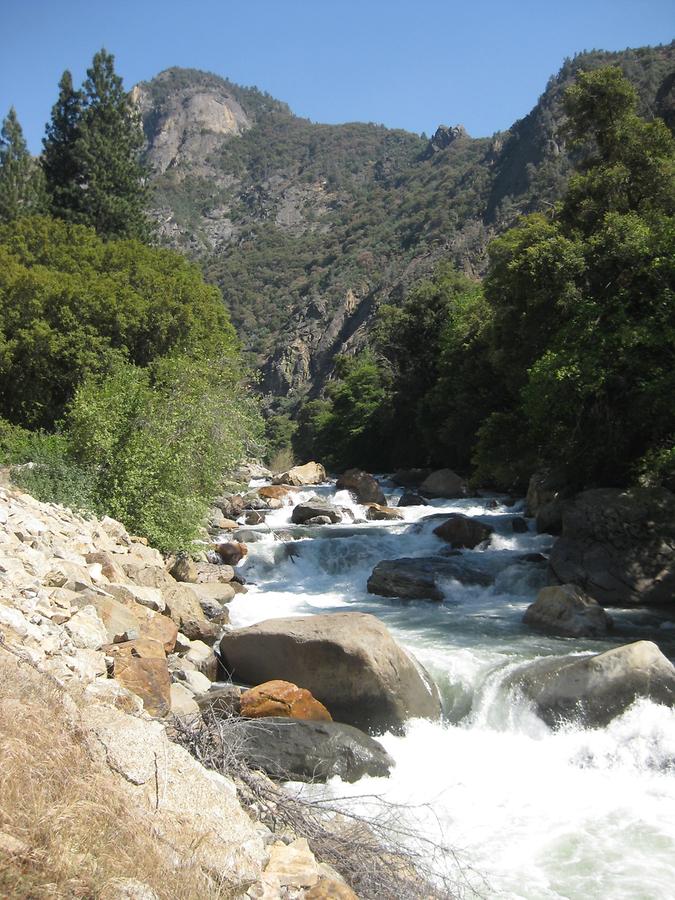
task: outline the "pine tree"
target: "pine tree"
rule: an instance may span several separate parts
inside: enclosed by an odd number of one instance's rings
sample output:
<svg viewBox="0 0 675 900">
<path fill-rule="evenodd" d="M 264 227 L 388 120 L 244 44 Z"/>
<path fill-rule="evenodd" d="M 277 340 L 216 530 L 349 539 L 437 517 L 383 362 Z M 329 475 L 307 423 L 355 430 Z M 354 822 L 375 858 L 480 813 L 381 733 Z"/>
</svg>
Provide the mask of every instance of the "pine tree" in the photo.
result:
<svg viewBox="0 0 675 900">
<path fill-rule="evenodd" d="M 44 183 L 40 169 L 29 153 L 14 107 L 12 107 L 4 121 L 0 133 L 0 222 L 9 222 L 22 216 L 40 213 L 44 210 Z"/>
<path fill-rule="evenodd" d="M 52 109 L 51 121 L 46 126 L 46 136 L 43 140 L 44 149 L 41 162 L 45 177 L 50 212 L 56 217 L 77 219 L 76 213 L 81 213 L 80 202 L 83 190 L 81 169 L 77 157 L 76 149 L 83 109 L 83 96 L 81 91 L 74 90 L 71 73 L 65 70 L 59 83 L 59 97 Z"/>
<path fill-rule="evenodd" d="M 103 49 L 94 56 L 81 91 L 73 91 L 71 74 L 65 73 L 61 80 L 59 98 L 52 111 L 52 119 L 47 130 L 44 167 L 53 213 L 64 220 L 92 226 L 103 238 L 128 237 L 147 239 L 149 228 L 144 209 L 148 194 L 145 169 L 140 158 L 144 140 L 139 118 L 129 94 L 124 90 L 122 80 L 114 71 L 114 57 Z"/>
</svg>

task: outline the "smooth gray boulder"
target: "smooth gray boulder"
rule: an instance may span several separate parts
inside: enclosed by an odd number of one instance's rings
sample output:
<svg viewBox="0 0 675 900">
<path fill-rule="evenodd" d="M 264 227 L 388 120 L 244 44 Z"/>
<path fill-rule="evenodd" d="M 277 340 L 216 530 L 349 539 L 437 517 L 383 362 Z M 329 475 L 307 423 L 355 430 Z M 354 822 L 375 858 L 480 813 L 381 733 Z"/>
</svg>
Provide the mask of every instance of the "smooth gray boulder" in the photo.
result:
<svg viewBox="0 0 675 900">
<path fill-rule="evenodd" d="M 342 516 L 338 509 L 328 501 L 318 497 L 313 497 L 308 500 L 295 506 L 292 512 L 291 521 L 295 524 L 305 524 L 308 520 L 320 517 L 327 517 L 331 523 L 337 523 L 342 520 Z"/>
<path fill-rule="evenodd" d="M 544 632 L 563 636 L 580 637 L 603 637 L 612 627 L 612 619 L 597 602 L 586 594 L 577 585 L 567 584 L 545 587 L 540 591 L 534 603 L 529 606 L 523 618 L 524 623 Z"/>
<path fill-rule="evenodd" d="M 637 699 L 646 698 L 669 707 L 675 706 L 675 668 L 654 643 L 649 640 L 626 644 L 596 655 L 580 657 L 570 656 L 545 658 L 527 664 L 509 676 L 507 685 L 517 689 L 534 703 L 537 713 L 549 726 L 554 727 L 567 722 L 576 722 L 586 727 L 603 727 L 623 712 Z"/>
<path fill-rule="evenodd" d="M 554 545 L 550 558 L 551 582 L 577 584 L 600 603 L 608 606 L 655 605 L 673 605 L 675 601 L 675 495 L 663 488 L 637 488 L 625 490 L 607 488 L 585 491 L 566 503 L 563 515 L 563 533 Z"/>
<path fill-rule="evenodd" d="M 385 507 L 386 503 L 386 498 L 380 486 L 375 478 L 371 474 L 359 469 L 354 468 L 346 470 L 337 480 L 336 485 L 336 490 L 349 490 L 354 496 L 359 504 L 375 503 Z"/>
<path fill-rule="evenodd" d="M 465 481 L 458 475 L 450 469 L 443 469 L 432 472 L 420 485 L 420 492 L 424 495 L 434 497 L 439 497 L 449 499 L 457 499 L 468 495 L 468 489 Z"/>
<path fill-rule="evenodd" d="M 324 782 L 335 775 L 351 784 L 366 775 L 377 777 L 387 777 L 394 762 L 379 742 L 356 728 L 344 724 L 273 717 L 238 722 L 236 730 L 237 752 L 251 767 L 260 769 L 273 779 L 309 782 Z"/>
<path fill-rule="evenodd" d="M 490 575 L 465 561 L 459 556 L 445 557 L 439 556 L 383 560 L 376 565 L 367 583 L 367 591 L 380 596 L 395 597 L 403 599 L 421 599 L 442 602 L 445 596 L 441 586 L 442 579 L 455 579 L 463 583 L 489 585 L 493 579 Z"/>
<path fill-rule="evenodd" d="M 416 660 L 397 644 L 385 626 L 374 616 L 354 611 L 311 616 L 271 619 L 246 628 L 232 630 L 223 636 L 220 645 L 222 664 L 235 680 L 255 685 L 274 679 L 286 680 L 310 691 L 315 698 L 325 705 L 335 720 L 367 730 L 381 731 L 402 726 L 411 717 L 438 718 L 441 710 L 438 692 L 432 680 Z"/>
<path fill-rule="evenodd" d="M 488 539 L 494 532 L 494 528 L 481 522 L 474 518 L 458 513 L 451 513 L 445 521 L 434 529 L 433 533 L 450 544 L 454 548 L 463 548 L 472 549 L 483 541 Z"/>
</svg>

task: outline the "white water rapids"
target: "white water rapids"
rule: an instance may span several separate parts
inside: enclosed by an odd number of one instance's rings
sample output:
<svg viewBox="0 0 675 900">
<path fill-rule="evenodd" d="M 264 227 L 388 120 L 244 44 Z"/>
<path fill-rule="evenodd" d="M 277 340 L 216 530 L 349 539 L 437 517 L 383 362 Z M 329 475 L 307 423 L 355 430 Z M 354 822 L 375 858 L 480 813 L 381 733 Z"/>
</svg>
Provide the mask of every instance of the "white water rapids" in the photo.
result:
<svg viewBox="0 0 675 900">
<path fill-rule="evenodd" d="M 428 669 L 441 689 L 446 717 L 443 723 L 413 720 L 402 737 L 388 734 L 379 738 L 397 763 L 388 779 L 367 778 L 349 786 L 334 778 L 327 787 L 304 789 L 353 799 L 372 813 L 372 803 L 358 797 L 375 794 L 402 805 L 411 828 L 454 848 L 479 896 L 523 900 L 667 900 L 675 897 L 675 711 L 642 700 L 604 729 L 585 730 L 572 726 L 554 733 L 523 703 L 505 691 L 503 678 L 515 665 L 541 655 L 594 652 L 642 638 L 654 640 L 671 659 L 675 651 L 675 628 L 655 615 L 617 612 L 615 633 L 607 641 L 552 638 L 533 633 L 522 625 L 522 613 L 545 581 L 546 563 L 521 559 L 525 554 L 548 553 L 552 538 L 534 533 L 514 534 L 510 520 L 523 509 L 477 498 L 454 501 L 433 501 L 433 507 L 403 507 L 405 521 L 303 528 L 289 526 L 291 505 L 268 515 L 266 523 L 282 537 L 263 532 L 262 540 L 249 544 L 249 557 L 242 569 L 250 584 L 248 593 L 237 596 L 230 606 L 232 624 L 241 627 L 268 618 L 348 609 L 376 614 Z M 366 581 L 376 563 L 384 559 L 432 555 L 448 546 L 431 533 L 439 519 L 423 522 L 430 514 L 456 511 L 475 516 L 496 528 L 488 547 L 462 553 L 495 577 L 490 587 L 445 583 L 445 603 L 393 601 L 366 593 Z M 289 502 L 297 503 L 316 493 L 333 498 L 334 486 L 327 485 L 290 495 Z M 352 508 L 358 518 L 366 518 L 347 492 L 338 492 L 335 503 Z M 392 506 L 401 492 L 384 487 Z"/>
</svg>

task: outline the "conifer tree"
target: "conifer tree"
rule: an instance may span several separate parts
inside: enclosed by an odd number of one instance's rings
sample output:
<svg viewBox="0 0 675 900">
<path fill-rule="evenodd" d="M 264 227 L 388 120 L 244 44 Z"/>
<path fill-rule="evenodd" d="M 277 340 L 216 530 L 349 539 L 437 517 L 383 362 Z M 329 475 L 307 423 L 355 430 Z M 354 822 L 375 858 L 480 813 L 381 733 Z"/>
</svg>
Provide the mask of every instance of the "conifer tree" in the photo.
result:
<svg viewBox="0 0 675 900">
<path fill-rule="evenodd" d="M 0 222 L 9 222 L 22 216 L 40 213 L 44 210 L 44 183 L 40 169 L 29 153 L 14 107 L 12 107 L 4 121 L 0 133 Z"/>
<path fill-rule="evenodd" d="M 45 143 L 45 174 L 54 214 L 66 220 L 91 226 L 104 238 L 127 237 L 146 239 L 150 230 L 144 211 L 147 196 L 146 173 L 140 158 L 143 142 L 143 135 L 139 119 L 130 96 L 124 89 L 121 77 L 114 72 L 114 56 L 102 49 L 94 57 L 81 91 L 74 92 L 69 72 L 61 78 L 59 98 L 53 109 Z"/>
<path fill-rule="evenodd" d="M 65 70 L 59 83 L 59 97 L 52 109 L 51 121 L 47 124 L 45 137 L 43 141 L 44 149 L 41 163 L 45 175 L 49 209 L 54 216 L 60 218 L 77 218 L 70 213 L 80 212 L 80 196 L 83 190 L 82 181 L 82 173 L 77 156 L 76 147 L 79 134 L 83 107 L 83 92 L 74 90 L 71 72 Z"/>
</svg>

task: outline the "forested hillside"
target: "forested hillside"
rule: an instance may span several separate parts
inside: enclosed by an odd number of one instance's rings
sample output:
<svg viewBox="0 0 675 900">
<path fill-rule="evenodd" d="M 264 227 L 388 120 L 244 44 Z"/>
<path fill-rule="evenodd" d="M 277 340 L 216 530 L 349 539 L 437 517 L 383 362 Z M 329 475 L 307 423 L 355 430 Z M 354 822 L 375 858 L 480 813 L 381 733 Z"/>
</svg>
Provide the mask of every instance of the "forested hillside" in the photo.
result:
<svg viewBox="0 0 675 900">
<path fill-rule="evenodd" d="M 488 241 L 514 224 L 521 213 L 548 212 L 564 192 L 574 159 L 562 132 L 562 96 L 579 71 L 617 63 L 638 90 L 638 114 L 672 116 L 674 45 L 612 53 L 592 51 L 568 60 L 549 82 L 535 109 L 506 132 L 489 137 L 472 138 L 460 127 L 440 127 L 432 139 L 371 124 L 319 125 L 294 116 L 285 105 L 256 90 L 241 88 L 210 74 L 172 68 L 134 90 L 143 113 L 150 165 L 154 168 L 154 211 L 162 239 L 199 260 L 209 280 L 219 285 L 244 345 L 263 369 L 263 390 L 293 403 L 319 393 L 333 373 L 336 355 L 361 349 L 368 340 L 377 307 L 383 303 L 401 304 L 410 289 L 447 261 L 473 279 L 486 271 Z"/>
</svg>

